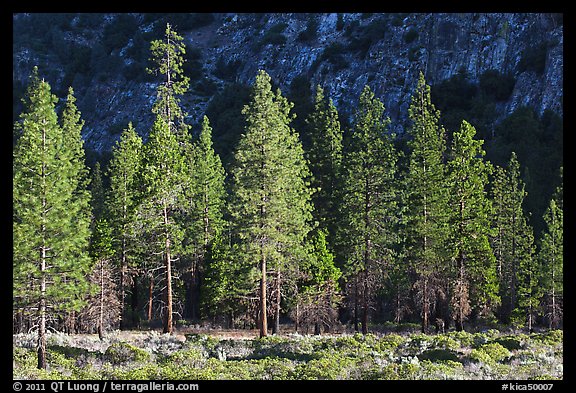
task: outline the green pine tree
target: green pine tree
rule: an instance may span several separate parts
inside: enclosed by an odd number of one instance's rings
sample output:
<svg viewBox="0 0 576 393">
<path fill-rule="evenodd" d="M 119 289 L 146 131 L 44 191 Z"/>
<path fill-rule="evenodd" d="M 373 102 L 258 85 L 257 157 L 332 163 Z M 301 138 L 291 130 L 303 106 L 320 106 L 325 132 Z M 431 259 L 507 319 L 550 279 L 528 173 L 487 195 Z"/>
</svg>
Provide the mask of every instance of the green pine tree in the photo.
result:
<svg viewBox="0 0 576 393">
<path fill-rule="evenodd" d="M 448 296 L 444 285 L 449 279 L 446 263 L 446 239 L 448 214 L 447 210 L 448 200 L 445 161 L 445 130 L 439 123 L 440 113 L 431 102 L 430 87 L 427 85 L 421 72 L 409 109 L 409 117 L 412 123 L 408 130 L 408 134 L 411 138 L 407 145 L 410 149 L 409 171 L 406 179 L 407 205 L 406 231 L 408 259 L 416 276 L 415 291 L 417 299 L 416 303 L 421 307 L 421 332 L 427 332 L 431 310 L 437 300 L 437 294 L 444 293 L 443 299 Z"/>
<path fill-rule="evenodd" d="M 451 151 L 451 159 L 448 163 L 451 216 L 449 222 L 451 230 L 449 242 L 455 273 L 451 298 L 452 314 L 456 323 L 456 330 L 463 330 L 465 321 L 473 309 L 480 315 L 488 314 L 499 302 L 495 260 L 489 241 L 492 207 L 485 190 L 492 168 L 491 164 L 483 159 L 485 153 L 482 147 L 483 141 L 474 139 L 476 132 L 474 127 L 464 120 L 459 131 L 454 133 Z"/>
<path fill-rule="evenodd" d="M 181 249 L 183 230 L 177 218 L 180 212 L 180 206 L 184 203 L 183 196 L 183 189 L 185 169 L 185 162 L 176 135 L 170 131 L 169 126 L 162 118 L 158 116 L 150 133 L 149 138 L 144 147 L 142 178 L 144 190 L 142 200 L 138 209 L 138 218 L 143 224 L 144 235 L 148 240 L 151 254 L 161 256 L 164 272 L 164 314 L 163 329 L 164 333 L 171 333 L 173 326 L 173 303 L 172 276 L 173 262 L 177 259 Z"/>
<path fill-rule="evenodd" d="M 46 368 L 46 330 L 48 322 L 54 316 L 72 311 L 79 311 L 89 290 L 89 285 L 86 278 L 91 268 L 91 262 L 87 252 L 89 237 L 90 198 L 88 192 L 81 187 L 86 185 L 86 169 L 83 165 L 82 142 L 80 138 L 81 122 L 64 115 L 62 128 L 58 123 L 55 107 L 57 99 L 51 92 L 49 84 L 44 81 L 33 80 L 28 93 L 26 109 L 21 114 L 17 127 L 21 132 L 13 152 L 13 239 L 14 247 L 13 270 L 13 286 L 14 307 L 30 315 L 38 329 L 38 368 Z M 70 95 L 66 106 L 69 110 L 74 105 Z"/>
<path fill-rule="evenodd" d="M 337 223 L 338 183 L 341 170 L 342 158 L 342 140 L 343 136 L 338 118 L 338 113 L 331 99 L 325 98 L 323 90 L 318 84 L 314 98 L 314 108 L 305 121 L 309 130 L 310 146 L 307 156 L 312 174 L 312 187 L 318 190 L 313 197 L 315 217 L 323 228 L 325 228 L 332 234 Z M 330 241 L 333 236 L 329 235 Z"/>
<path fill-rule="evenodd" d="M 557 328 L 562 325 L 563 315 L 563 186 L 562 182 L 550 202 L 549 206 L 544 215 L 544 220 L 546 227 L 541 238 L 538 256 L 539 261 L 542 267 L 542 277 L 541 281 L 545 307 L 545 315 L 550 329 Z"/>
<path fill-rule="evenodd" d="M 189 86 L 189 78 L 184 75 L 183 66 L 185 61 L 186 47 L 183 40 L 183 37 L 173 30 L 171 25 L 167 23 L 163 39 L 152 41 L 150 49 L 152 54 L 151 60 L 154 64 L 154 68 L 148 68 L 147 71 L 151 74 L 156 75 L 160 75 L 164 78 L 157 89 L 157 98 L 152 108 L 152 112 L 163 119 L 168 125 L 169 130 L 178 135 L 180 142 L 187 140 L 187 136 L 189 127 L 184 121 L 186 115 L 183 111 L 180 104 L 180 97 L 184 95 L 188 90 Z"/>
<path fill-rule="evenodd" d="M 296 269 L 298 258 L 302 258 L 305 238 L 310 229 L 311 211 L 311 193 L 307 181 L 309 174 L 302 147 L 295 132 L 289 125 L 291 118 L 289 113 L 292 106 L 281 94 L 280 90 L 273 94 L 269 76 L 262 69 L 257 75 L 254 83 L 252 100 L 243 110 L 247 122 L 246 133 L 241 136 L 235 155 L 235 165 L 232 172 L 233 179 L 232 200 L 230 208 L 244 263 L 260 271 L 260 315 L 259 320 L 260 336 L 267 336 L 267 277 L 269 271 L 274 271 L 276 292 L 273 332 L 277 332 L 279 327 L 280 297 L 282 281 L 291 277 Z"/>
<path fill-rule="evenodd" d="M 88 304 L 83 313 L 83 316 L 90 324 L 92 328 L 95 324 L 100 340 L 103 340 L 105 331 L 109 327 L 114 326 L 119 319 L 120 303 L 116 289 L 115 276 L 115 271 L 111 263 L 114 253 L 112 233 L 112 229 L 105 218 L 95 220 L 90 249 L 91 256 L 94 261 L 94 267 L 89 279 L 97 290 L 88 300 Z"/>
<path fill-rule="evenodd" d="M 533 232 L 528 224 L 523 209 L 523 205 L 526 194 L 524 183 L 520 176 L 520 166 L 515 153 L 513 151 L 507 168 L 496 167 L 492 188 L 492 203 L 494 211 L 491 222 L 495 232 L 491 239 L 491 244 L 496 260 L 496 264 L 499 286 L 499 295 L 501 299 L 500 318 L 502 322 L 509 323 L 512 312 L 518 305 L 518 278 L 522 271 L 519 267 L 530 265 L 534 256 Z"/>
<path fill-rule="evenodd" d="M 138 246 L 140 242 L 139 235 L 142 231 L 137 221 L 136 212 L 142 190 L 140 182 L 140 176 L 142 169 L 143 142 L 130 122 L 112 149 L 112 156 L 107 170 L 110 180 L 110 186 L 106 201 L 106 209 L 109 214 L 113 238 L 114 257 L 120 273 L 119 285 L 120 311 L 120 329 L 126 328 L 125 299 L 128 285 L 136 279 L 133 274 L 137 264 Z"/>
<path fill-rule="evenodd" d="M 102 172 L 100 162 L 96 162 L 94 168 L 92 172 L 92 179 L 90 184 L 91 194 L 91 200 L 92 214 L 95 220 L 102 218 L 105 212 L 105 199 L 106 191 L 104 187 L 102 176 Z"/>
<path fill-rule="evenodd" d="M 309 257 L 304 259 L 300 267 L 301 281 L 298 285 L 298 292 L 295 316 L 297 331 L 301 325 L 314 326 L 314 334 L 320 334 L 322 326 L 328 331 L 337 323 L 338 313 L 338 307 L 341 301 L 339 283 L 342 273 L 339 268 L 335 266 L 334 254 L 328 248 L 326 229 L 318 229 L 311 235 Z"/>
<path fill-rule="evenodd" d="M 367 85 L 361 93 L 356 113 L 354 129 L 344 155 L 344 178 L 342 207 L 344 216 L 342 232 L 339 236 L 341 244 L 346 246 L 347 252 L 344 273 L 351 290 L 348 294 L 354 304 L 354 316 L 355 328 L 358 329 L 359 310 L 362 309 L 362 332 L 366 334 L 371 303 L 383 281 L 385 266 L 391 262 L 394 250 L 398 242 L 396 213 L 397 183 L 395 178 L 398 155 L 393 144 L 393 136 L 386 129 L 391 120 L 384 118 L 384 105 L 375 96 Z"/>
<path fill-rule="evenodd" d="M 165 333 L 171 333 L 173 325 L 173 301 L 172 276 L 173 262 L 180 258 L 183 233 L 181 216 L 187 170 L 185 156 L 190 144 L 188 131 L 189 127 L 184 120 L 186 116 L 180 105 L 180 97 L 188 90 L 189 80 L 183 73 L 185 46 L 181 37 L 167 24 L 164 39 L 151 42 L 152 61 L 155 68 L 148 70 L 152 73 L 161 75 L 163 79 L 157 89 L 157 98 L 152 110 L 156 118 L 145 147 L 142 180 L 144 188 L 143 200 L 140 205 L 139 214 L 145 225 L 145 232 L 152 247 L 149 251 L 154 255 L 162 255 L 165 276 L 164 289 L 164 313 L 163 329 Z"/>
<path fill-rule="evenodd" d="M 186 253 L 190 258 L 188 292 L 189 304 L 191 309 L 189 314 L 194 320 L 197 316 L 197 310 L 199 302 L 199 285 L 204 266 L 205 254 L 216 233 L 222 232 L 224 224 L 223 213 L 224 214 L 226 193 L 225 188 L 225 172 L 219 156 L 214 152 L 212 140 L 212 130 L 208 117 L 204 116 L 200 135 L 187 152 L 188 170 L 186 192 L 187 213 L 185 218 L 186 236 L 185 242 Z"/>
</svg>

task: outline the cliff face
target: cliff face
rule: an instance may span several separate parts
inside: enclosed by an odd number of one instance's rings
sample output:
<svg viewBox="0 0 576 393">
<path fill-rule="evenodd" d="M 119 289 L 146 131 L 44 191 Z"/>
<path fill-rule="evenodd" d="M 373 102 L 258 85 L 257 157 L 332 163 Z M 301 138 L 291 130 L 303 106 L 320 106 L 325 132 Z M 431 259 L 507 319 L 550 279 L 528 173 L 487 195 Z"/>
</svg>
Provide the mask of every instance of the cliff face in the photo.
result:
<svg viewBox="0 0 576 393">
<path fill-rule="evenodd" d="M 514 78 L 513 89 L 506 99 L 497 103 L 496 111 L 500 119 L 521 106 L 531 106 L 540 113 L 548 109 L 562 116 L 563 76 L 563 29 L 561 16 L 545 14 L 325 14 L 213 14 L 213 20 L 199 28 L 180 29 L 175 22 L 175 29 L 183 36 L 189 48 L 196 48 L 202 83 L 210 87 L 207 92 L 196 86 L 182 101 L 193 124 L 200 120 L 213 94 L 230 81 L 251 84 L 258 69 L 266 69 L 283 93 L 288 92 L 290 84 L 296 76 L 305 75 L 313 85 L 322 85 L 340 110 L 351 112 L 364 85 L 368 84 L 385 105 L 395 131 L 402 132 L 411 96 L 420 71 L 424 72 L 427 82 L 433 86 L 465 70 L 471 83 L 477 83 L 486 71 L 495 70 Z M 97 151 L 109 151 L 119 136 L 118 125 L 133 120 L 142 134 L 146 134 L 152 120 L 150 113 L 157 82 L 152 79 L 130 78 L 119 70 L 136 65 L 128 53 L 138 45 L 134 37 L 128 37 L 109 55 L 118 60 L 118 72 L 107 78 L 84 74 L 74 68 L 75 75 L 53 56 L 39 53 L 32 43 L 16 39 L 19 24 L 29 23 L 29 15 L 19 14 L 14 17 L 15 43 L 13 49 L 13 80 L 25 84 L 33 64 L 40 64 L 40 72 L 50 69 L 52 87 L 71 83 L 77 92 L 79 108 L 86 122 L 84 130 L 86 146 Z M 94 49 L 108 26 L 119 16 L 111 14 L 103 16 L 101 25 L 74 29 L 80 20 L 78 15 L 68 15 L 70 31 L 62 31 L 63 40 Z M 140 14 L 132 14 L 140 34 L 152 31 L 155 22 Z"/>
</svg>

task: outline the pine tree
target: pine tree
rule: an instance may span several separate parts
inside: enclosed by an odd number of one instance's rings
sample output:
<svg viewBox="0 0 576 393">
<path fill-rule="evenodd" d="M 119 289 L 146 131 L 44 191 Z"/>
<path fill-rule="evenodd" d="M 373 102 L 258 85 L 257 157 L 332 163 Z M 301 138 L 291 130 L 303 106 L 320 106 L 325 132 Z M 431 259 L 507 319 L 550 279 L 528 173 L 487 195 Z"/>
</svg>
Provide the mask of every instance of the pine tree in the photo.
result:
<svg viewBox="0 0 576 393">
<path fill-rule="evenodd" d="M 220 158 L 214 151 L 212 141 L 212 130 L 208 117 L 204 116 L 200 134 L 187 153 L 188 167 L 186 194 L 187 205 L 186 224 L 186 253 L 191 257 L 190 276 L 188 285 L 189 295 L 189 302 L 192 318 L 196 318 L 199 296 L 199 288 L 206 252 L 216 233 L 222 232 L 224 223 L 223 216 L 225 205 L 225 173 Z"/>
<path fill-rule="evenodd" d="M 149 240 L 150 251 L 155 255 L 161 255 L 165 279 L 164 286 L 164 314 L 163 329 L 164 333 L 171 333 L 173 325 L 173 303 L 172 276 L 173 262 L 177 259 L 180 252 L 183 231 L 177 219 L 183 199 L 183 190 L 185 163 L 176 135 L 170 131 L 169 126 L 161 117 L 157 117 L 145 146 L 144 146 L 142 179 L 144 188 L 143 198 L 138 210 L 138 218 L 144 225 L 144 234 Z"/>
<path fill-rule="evenodd" d="M 91 189 L 91 200 L 92 214 L 95 220 L 103 217 L 105 210 L 105 198 L 106 193 L 103 182 L 102 176 L 102 172 L 100 162 L 96 162 L 94 168 L 92 172 Z"/>
<path fill-rule="evenodd" d="M 310 228 L 311 212 L 311 193 L 307 181 L 309 174 L 302 147 L 295 132 L 289 126 L 291 118 L 289 112 L 292 106 L 281 94 L 280 90 L 273 94 L 269 76 L 262 69 L 257 75 L 254 83 L 252 100 L 243 110 L 247 122 L 246 133 L 241 136 L 235 155 L 235 166 L 232 171 L 233 179 L 232 202 L 230 206 L 236 232 L 241 248 L 244 263 L 255 269 L 254 262 L 258 262 L 260 285 L 260 315 L 259 320 L 260 336 L 267 336 L 267 277 L 269 269 L 275 273 L 275 315 L 274 332 L 279 331 L 280 291 L 283 280 L 290 276 L 297 266 L 297 254 L 301 254 L 306 236 Z"/>
<path fill-rule="evenodd" d="M 102 218 L 96 220 L 92 234 L 92 239 L 90 247 L 90 254 L 94 261 L 94 267 L 89 279 L 97 291 L 88 299 L 88 303 L 82 314 L 85 324 L 92 328 L 94 325 L 101 341 L 102 340 L 106 329 L 114 325 L 119 319 L 120 303 L 116 289 L 115 270 L 111 263 L 114 252 L 112 245 L 112 231 L 106 219 Z"/>
<path fill-rule="evenodd" d="M 310 147 L 307 156 L 312 174 L 311 186 L 318 190 L 313 196 L 315 218 L 320 222 L 322 227 L 330 231 L 329 240 L 337 223 L 338 185 L 342 160 L 342 133 L 337 111 L 331 99 L 325 98 L 323 90 L 318 84 L 314 98 L 314 108 L 306 120 L 309 131 Z"/>
<path fill-rule="evenodd" d="M 410 150 L 409 172 L 406 179 L 407 205 L 406 233 L 408 257 L 416 277 L 415 285 L 417 300 L 421 310 L 421 328 L 423 333 L 427 331 L 432 308 L 436 302 L 436 294 L 448 295 L 442 285 L 448 280 L 447 267 L 444 262 L 446 253 L 445 247 L 447 228 L 447 194 L 446 171 L 444 162 L 445 148 L 445 131 L 439 122 L 440 113 L 431 102 L 430 88 L 426 83 L 421 72 L 419 80 L 409 108 L 409 117 L 412 123 L 408 133 L 412 139 L 408 143 Z"/>
<path fill-rule="evenodd" d="M 505 323 L 509 323 L 511 315 L 518 305 L 518 278 L 522 271 L 521 266 L 526 266 L 532 264 L 534 249 L 532 229 L 528 225 L 523 209 L 523 203 L 526 195 L 525 186 L 520 177 L 520 167 L 515 153 L 513 151 L 507 169 L 496 167 L 492 190 L 492 203 L 494 210 L 492 223 L 495 233 L 491 238 L 491 244 L 495 256 L 501 302 L 500 319 Z"/>
<path fill-rule="evenodd" d="M 161 40 L 152 40 L 150 49 L 152 54 L 151 60 L 154 64 L 154 68 L 146 69 L 151 74 L 157 75 L 159 74 L 163 76 L 163 80 L 157 89 L 157 98 L 152 108 L 152 112 L 163 119 L 167 124 L 170 131 L 178 135 L 179 143 L 186 140 L 189 127 L 184 121 L 186 115 L 182 110 L 180 103 L 180 97 L 186 93 L 189 87 L 189 78 L 183 74 L 183 66 L 185 61 L 186 47 L 181 36 L 177 32 L 173 30 L 171 25 L 167 23 L 164 38 Z"/>
<path fill-rule="evenodd" d="M 339 268 L 335 266 L 334 255 L 328 248 L 326 229 L 318 229 L 312 234 L 310 242 L 310 249 L 308 257 L 304 259 L 300 267 L 302 278 L 298 286 L 298 292 L 296 310 L 294 314 L 297 328 L 303 324 L 307 326 L 313 325 L 315 334 L 320 334 L 322 325 L 327 331 L 337 323 L 338 309 L 341 299 L 339 286 L 338 282 L 342 274 Z"/>
<path fill-rule="evenodd" d="M 486 314 L 499 303 L 495 260 L 489 241 L 492 208 L 485 190 L 492 169 L 491 164 L 483 159 L 485 153 L 482 148 L 483 141 L 474 139 L 476 132 L 474 127 L 464 120 L 459 131 L 454 133 L 451 151 L 451 159 L 448 163 L 451 216 L 449 222 L 451 230 L 449 242 L 455 273 L 451 298 L 452 314 L 455 320 L 457 330 L 463 330 L 464 322 L 473 310 L 478 314 Z"/>
<path fill-rule="evenodd" d="M 539 262 L 542 267 L 542 277 L 541 281 L 544 298 L 545 308 L 545 315 L 550 329 L 558 327 L 562 325 L 563 313 L 563 186 L 561 184 L 556 191 L 544 215 L 544 219 L 546 226 L 541 238 L 538 256 Z"/>
<path fill-rule="evenodd" d="M 61 313 L 80 310 L 89 287 L 86 279 L 91 267 L 88 253 L 90 201 L 88 192 L 82 188 L 86 183 L 82 144 L 80 137 L 81 122 L 68 116 L 68 111 L 63 116 L 63 127 L 59 125 L 55 109 L 56 97 L 52 95 L 48 82 L 35 80 L 28 91 L 28 104 L 20 116 L 20 122 L 16 125 L 21 132 L 13 152 L 13 227 L 14 257 L 13 261 L 14 305 L 30 314 L 38 328 L 38 368 L 46 368 L 46 329 L 49 319 Z M 73 108 L 73 99 L 69 96 L 66 109 Z"/>
<path fill-rule="evenodd" d="M 355 328 L 358 328 L 359 309 L 362 308 L 362 332 L 366 335 L 370 304 L 383 281 L 386 266 L 391 262 L 393 250 L 398 242 L 396 212 L 396 166 L 398 155 L 393 144 L 393 136 L 385 130 L 391 120 L 383 118 L 384 106 L 366 85 L 361 94 L 355 117 L 355 126 L 344 156 L 344 179 L 342 208 L 344 213 L 343 228 L 339 237 L 348 250 L 346 258 L 345 275 L 353 293 L 348 294 L 354 302 L 354 310 Z"/>
<path fill-rule="evenodd" d="M 124 330 L 126 326 L 125 303 L 126 291 L 131 281 L 135 280 L 133 272 L 136 264 L 138 237 L 136 210 L 140 200 L 141 189 L 140 178 L 142 167 L 143 142 L 130 122 L 121 135 L 120 139 L 112 149 L 112 157 L 107 170 L 110 178 L 110 187 L 106 202 L 106 209 L 109 213 L 113 239 L 114 257 L 120 273 L 119 285 L 120 311 L 120 328 Z"/>
<path fill-rule="evenodd" d="M 185 153 L 189 148 L 188 126 L 184 121 L 185 115 L 180 106 L 180 97 L 188 90 L 189 80 L 183 74 L 185 47 L 183 40 L 167 23 L 164 39 L 151 42 L 152 61 L 156 66 L 148 72 L 162 75 L 163 79 L 157 90 L 157 98 L 152 110 L 156 118 L 145 147 L 142 181 L 145 189 L 142 202 L 139 209 L 139 214 L 145 226 L 152 248 L 151 253 L 162 255 L 165 278 L 164 289 L 164 316 L 163 329 L 165 333 L 172 333 L 173 301 L 172 276 L 173 262 L 179 259 L 183 234 L 182 223 L 180 219 L 182 208 L 186 169 Z"/>
</svg>

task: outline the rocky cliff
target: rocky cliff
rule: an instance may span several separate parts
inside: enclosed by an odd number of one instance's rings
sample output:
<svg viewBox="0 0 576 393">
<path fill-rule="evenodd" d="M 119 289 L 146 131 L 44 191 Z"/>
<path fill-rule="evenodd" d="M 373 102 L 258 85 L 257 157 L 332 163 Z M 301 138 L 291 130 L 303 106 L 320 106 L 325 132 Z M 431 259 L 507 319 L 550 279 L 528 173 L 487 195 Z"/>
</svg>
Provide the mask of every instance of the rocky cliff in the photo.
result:
<svg viewBox="0 0 576 393">
<path fill-rule="evenodd" d="M 190 93 L 182 100 L 193 124 L 200 120 L 212 96 L 230 82 L 251 83 L 258 69 L 265 69 L 284 93 L 295 78 L 304 75 L 312 85 L 322 85 L 340 110 L 349 115 L 364 85 L 368 83 L 385 105 L 395 131 L 402 133 L 411 96 L 419 71 L 423 71 L 429 84 L 434 85 L 463 72 L 470 82 L 477 84 L 487 71 L 495 70 L 512 80 L 510 92 L 496 103 L 496 118 L 502 118 L 521 106 L 532 106 L 539 114 L 549 109 L 562 116 L 563 78 L 563 33 L 562 14 L 444 14 L 440 13 L 428 14 L 287 14 L 214 14 L 191 20 L 178 15 L 171 20 L 170 15 L 154 16 L 147 14 L 103 14 L 92 17 L 76 14 L 60 15 L 57 26 L 29 28 L 39 16 L 31 14 L 14 15 L 13 74 L 16 96 L 21 93 L 33 65 L 38 64 L 56 91 L 65 89 L 65 84 L 74 86 L 78 99 L 78 105 L 86 122 L 84 133 L 87 147 L 100 152 L 110 150 L 128 120 L 133 121 L 141 134 L 146 134 L 152 119 L 150 113 L 157 81 L 143 73 L 150 39 L 158 39 L 167 20 L 184 37 L 189 49 L 189 70 L 193 73 Z"/>
</svg>

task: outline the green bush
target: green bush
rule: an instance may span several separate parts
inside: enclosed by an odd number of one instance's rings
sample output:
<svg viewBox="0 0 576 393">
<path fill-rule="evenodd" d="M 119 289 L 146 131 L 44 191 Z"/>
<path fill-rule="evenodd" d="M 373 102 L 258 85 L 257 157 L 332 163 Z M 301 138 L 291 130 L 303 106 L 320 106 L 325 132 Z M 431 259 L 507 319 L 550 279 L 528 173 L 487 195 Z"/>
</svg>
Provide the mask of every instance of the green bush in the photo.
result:
<svg viewBox="0 0 576 393">
<path fill-rule="evenodd" d="M 498 337 L 492 341 L 501 345 L 510 351 L 522 349 L 526 346 L 526 341 L 528 337 L 525 335 L 520 334 L 520 335 Z"/>
<path fill-rule="evenodd" d="M 455 350 L 461 347 L 461 342 L 456 340 L 448 334 L 440 334 L 435 336 L 432 340 L 432 346 L 438 348 L 448 350 Z"/>
<path fill-rule="evenodd" d="M 460 347 L 471 347 L 474 342 L 473 334 L 465 331 L 452 331 L 454 332 L 449 332 L 445 334 L 448 337 L 458 342 L 459 342 Z"/>
<path fill-rule="evenodd" d="M 545 333 L 535 334 L 531 336 L 532 339 L 540 342 L 547 345 L 557 345 L 563 343 L 563 330 L 552 330 Z"/>
<path fill-rule="evenodd" d="M 104 354 L 104 360 L 109 362 L 115 365 L 121 364 L 129 362 L 145 362 L 150 360 L 150 353 L 133 345 L 123 342 L 117 342 L 110 345 L 107 349 Z"/>
<path fill-rule="evenodd" d="M 375 344 L 374 347 L 377 351 L 382 352 L 387 352 L 396 350 L 401 344 L 405 342 L 405 338 L 397 334 L 387 334 L 384 336 L 379 338 Z"/>
<path fill-rule="evenodd" d="M 438 349 L 433 349 L 425 351 L 421 354 L 417 356 L 419 360 L 427 360 L 433 362 L 439 362 L 448 361 L 459 362 L 459 357 L 455 352 L 450 350 L 442 349 L 436 348 Z"/>
<path fill-rule="evenodd" d="M 505 359 L 510 357 L 511 355 L 510 351 L 497 342 L 491 342 L 493 343 L 484 344 L 477 348 L 472 350 L 469 356 L 471 360 L 488 364 L 492 364 L 503 361 Z"/>
<path fill-rule="evenodd" d="M 461 376 L 464 368 L 462 363 L 455 361 L 447 360 L 445 361 L 435 362 L 428 360 L 423 360 L 420 364 L 420 370 L 419 374 L 420 378 L 428 380 L 438 380 L 457 379 L 457 377 Z"/>
<path fill-rule="evenodd" d="M 327 380 L 350 379 L 350 374 L 356 368 L 354 359 L 349 357 L 344 356 L 338 353 L 331 354 L 331 356 L 327 354 L 319 359 L 315 359 L 305 363 L 298 364 L 294 372 L 295 372 L 296 379 L 313 380 Z"/>
</svg>

